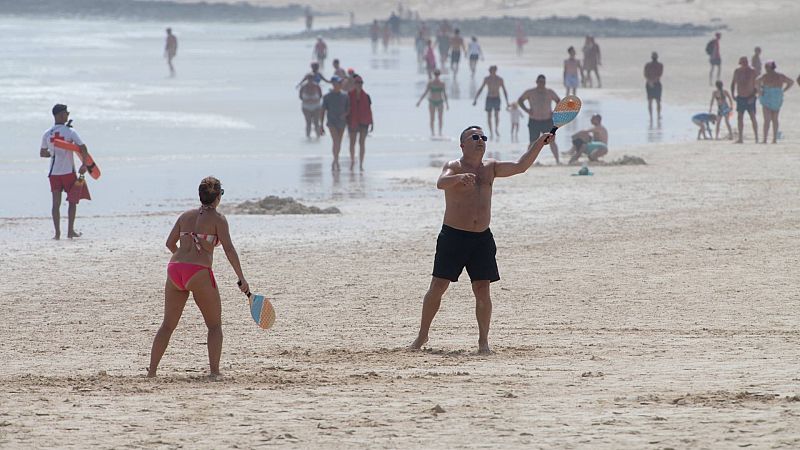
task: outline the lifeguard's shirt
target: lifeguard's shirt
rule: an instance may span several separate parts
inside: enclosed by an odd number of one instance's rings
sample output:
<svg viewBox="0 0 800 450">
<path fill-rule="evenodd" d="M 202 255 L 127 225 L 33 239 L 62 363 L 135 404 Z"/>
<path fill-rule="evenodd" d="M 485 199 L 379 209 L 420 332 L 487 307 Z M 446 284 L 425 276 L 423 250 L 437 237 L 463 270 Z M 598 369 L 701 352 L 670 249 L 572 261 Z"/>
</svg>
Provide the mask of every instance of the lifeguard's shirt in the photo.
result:
<svg viewBox="0 0 800 450">
<path fill-rule="evenodd" d="M 62 175 L 75 172 L 74 155 L 73 151 L 56 148 L 53 140 L 58 139 L 73 143 L 77 145 L 82 145 L 84 144 L 77 132 L 63 124 L 56 124 L 45 132 L 42 138 L 41 148 L 47 148 L 51 155 L 51 160 L 50 169 L 48 175 Z"/>
</svg>

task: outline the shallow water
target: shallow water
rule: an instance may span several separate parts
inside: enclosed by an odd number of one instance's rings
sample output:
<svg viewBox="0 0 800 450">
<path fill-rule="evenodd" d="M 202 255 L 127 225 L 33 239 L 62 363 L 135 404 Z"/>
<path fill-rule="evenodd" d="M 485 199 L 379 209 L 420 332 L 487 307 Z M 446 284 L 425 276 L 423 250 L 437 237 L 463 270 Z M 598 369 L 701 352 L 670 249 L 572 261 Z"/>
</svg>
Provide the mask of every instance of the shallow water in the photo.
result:
<svg viewBox="0 0 800 450">
<path fill-rule="evenodd" d="M 346 138 L 344 143 L 342 164 L 345 170 L 337 177 L 330 173 L 330 139 L 306 140 L 295 84 L 307 70 L 313 42 L 251 40 L 252 36 L 299 30 L 302 22 L 258 24 L 171 24 L 179 39 L 176 79 L 169 79 L 162 54 L 165 23 L 137 22 L 4 19 L 0 26 L 0 105 L 6 113 L 0 119 L 7 141 L 0 149 L 0 173 L 19 193 L 13 202 L 0 205 L 1 217 L 49 216 L 50 200 L 47 178 L 48 160 L 37 157 L 41 135 L 52 123 L 50 108 L 57 102 L 69 104 L 74 123 L 104 173 L 101 180 L 89 182 L 94 201 L 81 203 L 80 215 L 180 209 L 195 202 L 196 183 L 205 175 L 214 174 L 224 181 L 227 202 L 274 194 L 293 196 L 307 201 L 338 202 L 353 197 L 405 195 L 391 188 L 390 177 L 404 170 L 430 166 L 461 154 L 454 137 L 468 124 L 485 124 L 482 98 L 474 108 L 471 103 L 479 81 L 471 79 L 464 64 L 456 82 L 445 74 L 451 109 L 445 113 L 444 139 L 430 140 L 427 107 L 414 108 L 427 80 L 419 70 L 410 44 L 372 55 L 368 41 L 330 42 L 330 54 L 363 75 L 374 104 L 375 130 L 367 142 L 366 173 L 349 173 Z M 591 113 L 601 112 L 610 131 L 610 157 L 624 148 L 654 142 L 683 139 L 691 135 L 690 111 L 666 107 L 661 130 L 649 130 L 644 103 L 614 99 L 596 90 L 578 90 L 585 102 L 581 115 L 558 134 L 559 144 L 566 151 L 571 132 L 588 127 Z M 522 122 L 519 144 L 508 141 L 508 113 L 501 114 L 501 141 L 491 141 L 488 149 L 497 157 L 513 157 L 525 150 L 527 130 Z M 535 72 L 529 67 L 505 65 L 503 72 L 512 102 L 522 91 Z M 559 67 L 535 69 L 556 79 Z M 554 162 L 546 149 L 539 160 L 546 164 Z M 42 29 L 59 29 L 57 34 L 38 33 Z"/>
</svg>

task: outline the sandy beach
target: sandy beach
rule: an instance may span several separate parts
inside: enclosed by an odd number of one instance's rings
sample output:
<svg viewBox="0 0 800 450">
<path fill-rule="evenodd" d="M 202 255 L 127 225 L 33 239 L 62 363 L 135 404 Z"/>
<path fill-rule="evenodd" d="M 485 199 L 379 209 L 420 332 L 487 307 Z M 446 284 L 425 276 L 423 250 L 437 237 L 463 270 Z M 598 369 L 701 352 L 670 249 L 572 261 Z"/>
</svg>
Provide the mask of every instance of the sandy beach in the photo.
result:
<svg viewBox="0 0 800 450">
<path fill-rule="evenodd" d="M 642 144 L 609 153 L 608 161 L 627 154 L 643 158 L 648 165 L 592 166 L 593 177 L 571 176 L 578 168 L 546 164 L 517 177 L 495 181 L 492 230 L 496 238 L 501 281 L 493 284 L 492 356 L 477 355 L 474 302 L 466 274 L 446 294 L 424 352 L 404 350 L 415 337 L 444 207 L 443 194 L 435 189 L 438 167 L 380 167 L 382 182 L 368 196 L 316 195 L 303 201 L 322 207 L 337 206 L 342 214 L 269 216 L 229 215 L 228 220 L 251 287 L 273 299 L 278 318 L 274 328 L 265 332 L 253 325 L 233 272 L 220 250 L 214 267 L 223 301 L 224 342 L 221 381 L 207 380 L 206 329 L 197 308 L 189 302 L 155 379 L 145 378 L 151 342 L 162 318 L 165 267 L 170 254 L 163 244 L 182 200 L 153 212 L 79 212 L 78 225 L 85 238 L 52 242 L 50 217 L 29 214 L 0 218 L 0 256 L 4 262 L 0 302 L 0 448 L 248 448 L 272 446 L 299 448 L 800 448 L 800 321 L 797 311 L 800 270 L 800 176 L 800 89 L 788 91 L 780 119 L 784 138 L 776 145 L 753 145 L 748 122 L 743 146 L 721 141 Z M 641 72 L 650 50 L 658 50 L 666 67 L 665 101 L 677 108 L 705 110 L 710 96 L 703 39 L 600 40 L 604 55 L 604 88 L 577 92 L 591 98 L 643 99 L 645 90 Z M 749 7 L 755 22 L 723 0 L 699 4 L 679 2 L 687 18 L 704 23 L 716 14 L 733 29 L 723 34 L 723 74 L 727 88 L 735 59 L 760 44 L 782 72 L 794 79 L 800 71 L 792 38 L 800 7 L 788 2 Z M 587 7 L 593 15 L 636 17 L 639 2 L 606 1 L 607 13 Z M 563 46 L 537 50 L 533 65 L 562 60 Z M 487 40 L 486 47 L 504 61 L 513 59 L 501 40 Z M 524 5 L 507 13 L 535 15 L 540 2 L 517 2 Z M 663 2 L 664 20 L 679 17 L 674 3 Z M 46 197 L 30 195 L 24 202 L 48 202 Z M 506 140 L 503 155 L 518 154 Z"/>
</svg>

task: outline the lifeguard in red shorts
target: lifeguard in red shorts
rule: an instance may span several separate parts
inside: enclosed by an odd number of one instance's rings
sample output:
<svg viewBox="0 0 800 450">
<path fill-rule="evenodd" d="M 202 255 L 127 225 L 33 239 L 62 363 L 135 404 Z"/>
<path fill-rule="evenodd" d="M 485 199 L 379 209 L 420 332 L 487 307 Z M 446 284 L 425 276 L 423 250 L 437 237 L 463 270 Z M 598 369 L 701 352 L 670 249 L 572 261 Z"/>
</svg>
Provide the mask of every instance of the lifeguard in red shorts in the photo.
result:
<svg viewBox="0 0 800 450">
<path fill-rule="evenodd" d="M 66 105 L 57 104 L 52 108 L 55 124 L 45 132 L 42 138 L 40 149 L 40 156 L 44 158 L 50 158 L 50 166 L 48 175 L 52 197 L 52 214 L 55 231 L 54 239 L 60 239 L 60 206 L 63 192 L 67 192 L 68 212 L 68 238 L 74 238 L 82 235 L 74 229 L 77 205 L 81 199 L 91 200 L 88 188 L 83 180 L 79 181 L 75 171 L 74 152 L 55 147 L 54 142 L 57 138 L 78 145 L 84 160 L 88 158 L 88 150 L 78 134 L 68 125 L 69 112 Z M 78 172 L 82 175 L 86 172 L 86 167 L 81 165 Z"/>
</svg>

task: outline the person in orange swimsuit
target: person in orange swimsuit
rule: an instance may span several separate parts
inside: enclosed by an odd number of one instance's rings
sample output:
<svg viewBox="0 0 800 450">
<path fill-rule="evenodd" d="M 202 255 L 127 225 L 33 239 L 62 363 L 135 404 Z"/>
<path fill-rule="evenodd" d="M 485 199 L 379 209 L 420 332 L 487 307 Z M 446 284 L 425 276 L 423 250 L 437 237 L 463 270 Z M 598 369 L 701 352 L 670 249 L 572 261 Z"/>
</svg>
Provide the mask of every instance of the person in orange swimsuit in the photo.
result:
<svg viewBox="0 0 800 450">
<path fill-rule="evenodd" d="M 226 218 L 216 210 L 224 193 L 219 180 L 213 177 L 205 177 L 199 185 L 200 208 L 184 212 L 178 219 L 167 238 L 166 245 L 173 255 L 167 267 L 167 279 L 165 285 L 165 297 L 164 318 L 152 345 L 150 364 L 147 377 L 155 377 L 158 366 L 181 316 L 190 292 L 202 314 L 208 330 L 207 340 L 211 377 L 220 376 L 219 365 L 223 336 L 221 326 L 221 301 L 212 269 L 214 247 L 221 244 L 225 254 L 240 282 L 239 288 L 243 292 L 249 292 L 249 286 L 243 275 L 238 255 L 232 243 Z"/>
</svg>

